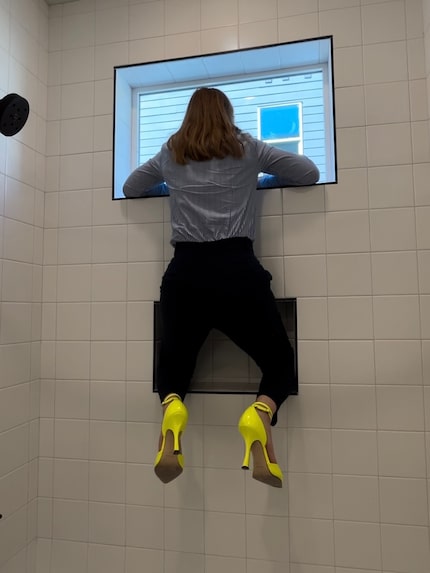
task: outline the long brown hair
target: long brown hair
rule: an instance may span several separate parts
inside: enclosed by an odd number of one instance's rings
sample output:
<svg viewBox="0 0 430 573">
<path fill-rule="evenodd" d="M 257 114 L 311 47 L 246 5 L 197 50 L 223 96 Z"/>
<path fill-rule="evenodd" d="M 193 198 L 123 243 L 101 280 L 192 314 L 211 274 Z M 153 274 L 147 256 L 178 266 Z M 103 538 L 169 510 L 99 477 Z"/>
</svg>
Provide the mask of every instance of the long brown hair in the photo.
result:
<svg viewBox="0 0 430 573">
<path fill-rule="evenodd" d="M 170 137 L 167 144 L 173 154 L 176 163 L 184 165 L 190 160 L 203 161 L 215 158 L 223 158 L 230 155 L 236 158 L 242 157 L 244 153 L 243 146 L 238 136 L 239 132 L 238 128 L 234 125 L 232 104 L 226 95 L 221 91 L 215 88 L 202 87 L 197 89 L 190 99 L 182 125 L 178 131 Z"/>
</svg>

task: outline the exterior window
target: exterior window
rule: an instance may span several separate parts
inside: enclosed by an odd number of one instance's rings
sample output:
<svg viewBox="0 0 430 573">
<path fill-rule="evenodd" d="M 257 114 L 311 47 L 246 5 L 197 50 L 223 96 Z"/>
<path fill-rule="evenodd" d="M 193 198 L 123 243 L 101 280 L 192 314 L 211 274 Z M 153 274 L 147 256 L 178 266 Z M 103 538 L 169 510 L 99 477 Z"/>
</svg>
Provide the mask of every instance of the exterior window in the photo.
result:
<svg viewBox="0 0 430 573">
<path fill-rule="evenodd" d="M 267 143 L 284 150 L 300 154 L 303 154 L 302 123 L 302 103 L 298 102 L 284 105 L 277 105 L 258 108 L 258 138 Z"/>
</svg>

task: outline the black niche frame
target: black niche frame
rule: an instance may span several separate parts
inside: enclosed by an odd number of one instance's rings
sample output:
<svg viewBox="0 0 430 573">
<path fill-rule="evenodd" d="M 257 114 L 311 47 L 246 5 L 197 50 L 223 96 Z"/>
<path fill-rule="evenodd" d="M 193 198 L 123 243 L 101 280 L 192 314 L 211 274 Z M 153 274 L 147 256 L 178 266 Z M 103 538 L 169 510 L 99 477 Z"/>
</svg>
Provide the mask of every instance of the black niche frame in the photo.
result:
<svg viewBox="0 0 430 573">
<path fill-rule="evenodd" d="M 195 373 L 190 385 L 189 393 L 228 394 L 256 394 L 261 378 L 261 371 L 251 359 L 228 338 L 216 330 L 212 330 L 200 351 Z M 276 302 L 294 352 L 295 386 L 292 395 L 298 395 L 298 363 L 297 340 L 297 300 L 293 298 L 278 298 Z M 209 364 L 214 354 L 214 347 L 224 344 L 229 344 L 243 365 L 242 371 L 234 376 L 216 376 L 212 369 L 212 375 L 208 374 L 213 364 Z M 160 345 L 161 329 L 160 302 L 155 300 L 153 308 L 154 319 L 153 324 L 154 339 L 153 348 L 153 392 L 158 392 L 157 377 L 157 369 Z"/>
</svg>

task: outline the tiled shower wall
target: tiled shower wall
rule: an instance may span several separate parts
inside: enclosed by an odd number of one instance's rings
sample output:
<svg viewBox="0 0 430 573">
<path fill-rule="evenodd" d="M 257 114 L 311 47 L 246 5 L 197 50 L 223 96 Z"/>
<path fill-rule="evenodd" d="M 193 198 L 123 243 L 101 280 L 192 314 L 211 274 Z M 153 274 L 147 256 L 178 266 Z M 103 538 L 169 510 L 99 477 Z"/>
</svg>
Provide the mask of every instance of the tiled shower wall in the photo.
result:
<svg viewBox="0 0 430 573">
<path fill-rule="evenodd" d="M 9 93 L 16 92 L 29 100 L 31 111 L 26 125 L 20 133 L 10 139 L 0 135 L 0 512 L 0 570 L 5 573 L 20 572 L 33 571 L 36 561 L 38 456 L 39 448 L 39 400 L 41 339 L 43 226 L 44 208 L 47 88 L 48 68 L 48 8 L 43 0 L 0 0 L 0 99 Z"/>
<path fill-rule="evenodd" d="M 3 231 L 1 352 L 24 352 L 9 361 L 0 396 L 1 487 L 12 507 L 1 524 L 0 563 L 19 551 L 1 573 L 25 572 L 25 541 L 35 538 L 35 472 L 37 468 L 38 352 L 41 337 L 40 425 L 37 573 L 216 573 L 275 573 L 427 573 L 429 569 L 430 357 L 430 159 L 429 131 L 430 19 L 429 0 L 216 0 L 83 0 L 50 8 L 48 26 L 45 3 L 34 0 L 0 0 L 0 44 L 1 94 L 16 88 L 9 80 L 23 67 L 27 91 L 38 103 L 27 128 L 12 140 L 0 139 L 0 189 Z M 324 35 L 334 34 L 339 184 L 305 190 L 266 191 L 257 252 L 274 277 L 276 295 L 298 297 L 300 396 L 289 400 L 274 434 L 280 464 L 287 471 L 283 490 L 267 489 L 240 469 L 242 445 L 235 426 L 248 397 L 189 396 L 190 423 L 183 441 L 186 463 L 185 475 L 164 488 L 154 477 L 152 470 L 160 419 L 157 397 L 152 394 L 152 308 L 164 267 L 170 256 L 167 201 L 159 199 L 111 202 L 112 66 L 221 51 Z M 45 180 L 44 89 L 48 85 Z M 46 189 L 42 247 L 41 190 Z M 46 39 L 49 35 L 49 63 L 46 67 Z M 32 573 L 34 543 L 28 551 Z M 226 359 L 225 373 L 236 364 Z M 40 277 L 43 251 L 43 289 Z"/>
</svg>

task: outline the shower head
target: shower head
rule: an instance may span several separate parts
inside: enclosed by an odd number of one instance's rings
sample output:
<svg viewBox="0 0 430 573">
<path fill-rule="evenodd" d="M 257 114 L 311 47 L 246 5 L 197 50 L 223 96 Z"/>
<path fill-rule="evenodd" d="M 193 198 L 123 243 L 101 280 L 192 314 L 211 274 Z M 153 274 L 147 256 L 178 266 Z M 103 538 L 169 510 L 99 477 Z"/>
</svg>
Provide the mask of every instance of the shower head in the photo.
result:
<svg viewBox="0 0 430 573">
<path fill-rule="evenodd" d="M 19 132 L 26 122 L 29 114 L 29 104 L 27 100 L 15 93 L 7 94 L 3 99 L 0 100 L 0 133 L 6 136 L 12 136 Z"/>
</svg>

